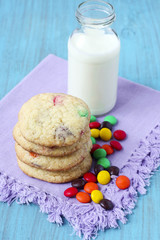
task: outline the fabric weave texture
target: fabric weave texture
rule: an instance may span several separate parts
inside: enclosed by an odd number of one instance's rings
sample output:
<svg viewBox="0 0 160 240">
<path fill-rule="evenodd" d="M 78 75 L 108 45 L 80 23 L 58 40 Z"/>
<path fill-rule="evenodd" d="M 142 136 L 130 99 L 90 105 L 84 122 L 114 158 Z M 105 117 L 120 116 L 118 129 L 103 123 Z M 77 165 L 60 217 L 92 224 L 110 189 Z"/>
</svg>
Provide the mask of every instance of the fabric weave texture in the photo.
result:
<svg viewBox="0 0 160 240">
<path fill-rule="evenodd" d="M 23 103 L 36 94 L 48 92 L 67 93 L 67 61 L 59 58 L 53 55 L 49 55 L 9 93 L 0 101 L 0 113 L 1 117 L 0 132 L 0 201 L 11 203 L 16 200 L 19 204 L 32 203 L 39 205 L 41 211 L 47 213 L 49 221 L 62 225 L 64 216 L 73 227 L 77 235 L 81 236 L 85 239 L 90 239 L 96 236 L 99 230 L 118 227 L 118 220 L 125 224 L 127 220 L 127 214 L 131 214 L 138 198 L 138 194 L 146 194 L 146 187 L 150 182 L 150 178 L 160 165 L 160 126 L 159 122 L 160 116 L 159 106 L 160 98 L 160 94 L 158 91 L 145 87 L 122 78 L 119 78 L 118 87 L 118 96 L 116 105 L 110 113 L 118 119 L 118 123 L 114 126 L 113 130 L 121 129 L 127 131 L 127 138 L 122 142 L 123 150 L 108 157 L 112 165 L 120 167 L 120 173 L 129 177 L 131 181 L 131 186 L 125 190 L 121 190 L 117 188 L 115 182 L 116 178 L 115 176 L 108 185 L 100 186 L 100 189 L 105 197 L 111 200 L 116 205 L 112 211 L 106 211 L 97 204 L 93 203 L 85 204 L 79 203 L 75 198 L 71 199 L 66 198 L 63 194 L 64 190 L 72 185 L 70 183 L 62 184 L 52 184 L 28 177 L 18 168 L 14 146 L 14 141 L 12 135 L 13 128 L 18 120 L 18 113 Z M 98 118 L 101 123 L 106 115 Z M 100 145 L 105 142 L 99 141 Z"/>
</svg>

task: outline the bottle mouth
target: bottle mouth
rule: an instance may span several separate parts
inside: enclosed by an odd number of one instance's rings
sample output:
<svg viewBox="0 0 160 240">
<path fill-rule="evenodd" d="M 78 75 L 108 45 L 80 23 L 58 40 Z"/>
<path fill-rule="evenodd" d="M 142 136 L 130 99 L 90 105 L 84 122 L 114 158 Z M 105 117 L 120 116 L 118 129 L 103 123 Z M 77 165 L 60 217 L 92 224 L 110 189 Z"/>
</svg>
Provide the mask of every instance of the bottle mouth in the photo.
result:
<svg viewBox="0 0 160 240">
<path fill-rule="evenodd" d="M 102 0 L 89 0 L 85 1 L 80 4 L 79 5 L 76 11 L 76 17 L 79 23 L 83 25 L 94 26 L 104 26 L 109 25 L 114 22 L 115 18 L 115 12 L 113 6 L 109 3 L 106 2 Z"/>
</svg>

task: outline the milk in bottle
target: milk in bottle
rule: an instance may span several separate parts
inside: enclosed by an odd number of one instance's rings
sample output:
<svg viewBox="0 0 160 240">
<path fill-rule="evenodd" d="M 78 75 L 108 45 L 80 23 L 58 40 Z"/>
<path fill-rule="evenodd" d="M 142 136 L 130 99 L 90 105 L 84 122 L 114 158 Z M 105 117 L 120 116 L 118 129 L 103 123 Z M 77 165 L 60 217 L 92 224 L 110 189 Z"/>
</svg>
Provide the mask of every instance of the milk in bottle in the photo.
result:
<svg viewBox="0 0 160 240">
<path fill-rule="evenodd" d="M 109 4 L 103 1 L 94 1 L 90 0 L 79 5 L 76 14 L 78 21 L 82 24 L 82 28 L 74 31 L 68 41 L 68 93 L 84 100 L 88 105 L 93 115 L 101 115 L 111 110 L 114 106 L 116 102 L 117 94 L 118 67 L 119 65 L 120 41 L 114 31 L 110 28 L 110 24 L 114 21 L 115 15 L 113 7 Z"/>
</svg>

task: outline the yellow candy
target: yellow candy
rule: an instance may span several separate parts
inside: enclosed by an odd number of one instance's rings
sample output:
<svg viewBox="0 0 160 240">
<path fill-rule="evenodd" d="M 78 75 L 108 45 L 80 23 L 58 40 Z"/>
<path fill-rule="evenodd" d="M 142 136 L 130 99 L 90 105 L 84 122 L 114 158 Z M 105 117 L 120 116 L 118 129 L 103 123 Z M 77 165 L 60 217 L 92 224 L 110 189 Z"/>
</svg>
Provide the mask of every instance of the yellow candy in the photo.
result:
<svg viewBox="0 0 160 240">
<path fill-rule="evenodd" d="M 91 198 L 95 203 L 99 203 L 103 198 L 103 194 L 98 190 L 93 190 L 91 193 Z"/>
<path fill-rule="evenodd" d="M 112 133 L 110 129 L 106 128 L 102 128 L 100 131 L 100 138 L 105 141 L 109 141 L 111 139 L 112 135 Z"/>
<path fill-rule="evenodd" d="M 100 133 L 99 129 L 94 129 L 94 128 L 90 130 L 91 132 L 91 136 L 95 138 L 98 138 Z"/>
<path fill-rule="evenodd" d="M 97 179 L 99 183 L 104 185 L 109 183 L 111 178 L 109 172 L 105 170 L 103 170 L 99 172 L 97 176 Z"/>
</svg>

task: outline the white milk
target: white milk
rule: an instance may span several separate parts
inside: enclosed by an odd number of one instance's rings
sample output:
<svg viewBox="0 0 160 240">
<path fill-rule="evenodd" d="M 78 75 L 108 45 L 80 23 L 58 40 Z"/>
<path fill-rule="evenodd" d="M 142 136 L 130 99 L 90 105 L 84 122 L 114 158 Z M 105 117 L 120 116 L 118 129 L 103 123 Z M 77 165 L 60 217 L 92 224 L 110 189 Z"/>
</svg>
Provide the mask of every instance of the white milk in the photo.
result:
<svg viewBox="0 0 160 240">
<path fill-rule="evenodd" d="M 68 94 L 74 95 L 84 100 L 88 105 L 93 115 L 100 115 L 105 113 L 111 110 L 114 106 L 116 102 L 117 94 L 117 89 L 118 69 L 119 63 L 120 41 L 114 33 L 110 34 L 105 34 L 102 30 L 96 29 L 86 29 L 85 32 L 78 33 L 80 32 L 75 33 L 69 38 L 68 45 Z"/>
</svg>

